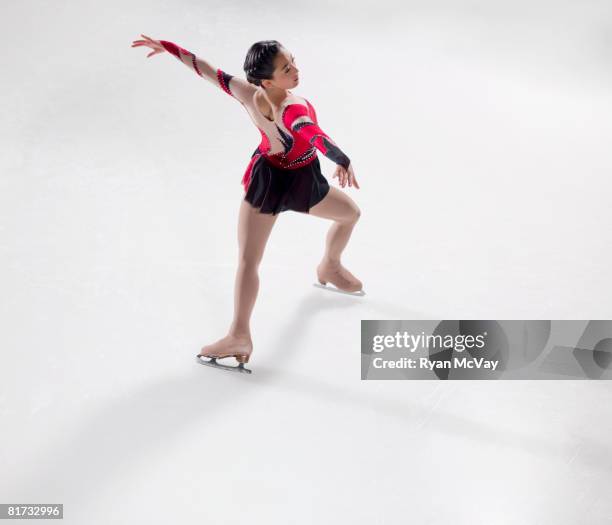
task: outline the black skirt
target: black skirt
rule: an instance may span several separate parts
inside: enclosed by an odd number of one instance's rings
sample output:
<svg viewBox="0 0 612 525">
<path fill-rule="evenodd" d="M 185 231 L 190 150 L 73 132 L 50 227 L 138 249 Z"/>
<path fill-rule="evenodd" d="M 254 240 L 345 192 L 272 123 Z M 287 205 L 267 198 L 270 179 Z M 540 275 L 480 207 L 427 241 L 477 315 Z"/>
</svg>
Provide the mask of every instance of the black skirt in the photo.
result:
<svg viewBox="0 0 612 525">
<path fill-rule="evenodd" d="M 281 212 L 289 210 L 308 213 L 311 207 L 322 201 L 330 189 L 329 183 L 322 173 L 318 157 L 307 165 L 294 169 L 282 169 L 272 164 L 262 155 L 254 162 L 248 187 L 244 199 L 261 212 L 275 215 Z"/>
</svg>

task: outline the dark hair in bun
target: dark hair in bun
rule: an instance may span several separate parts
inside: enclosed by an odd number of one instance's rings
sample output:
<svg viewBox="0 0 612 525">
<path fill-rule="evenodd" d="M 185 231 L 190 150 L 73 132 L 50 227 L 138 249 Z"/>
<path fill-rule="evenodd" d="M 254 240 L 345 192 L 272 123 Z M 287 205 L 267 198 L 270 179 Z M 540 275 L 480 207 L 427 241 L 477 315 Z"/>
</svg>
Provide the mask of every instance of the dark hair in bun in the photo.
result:
<svg viewBox="0 0 612 525">
<path fill-rule="evenodd" d="M 278 52 L 283 47 L 281 43 L 276 40 L 265 40 L 254 43 L 249 49 L 245 59 L 243 68 L 246 74 L 247 81 L 260 87 L 262 80 L 272 78 L 274 70 L 274 59 Z"/>
</svg>

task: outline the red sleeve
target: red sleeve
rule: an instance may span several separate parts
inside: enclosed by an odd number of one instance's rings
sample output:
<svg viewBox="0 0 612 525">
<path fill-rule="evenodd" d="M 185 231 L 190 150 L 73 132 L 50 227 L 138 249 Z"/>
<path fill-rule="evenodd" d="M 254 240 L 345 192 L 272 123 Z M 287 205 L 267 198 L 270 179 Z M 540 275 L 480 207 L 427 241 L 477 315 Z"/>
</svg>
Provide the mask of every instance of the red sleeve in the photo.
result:
<svg viewBox="0 0 612 525">
<path fill-rule="evenodd" d="M 283 113 L 283 123 L 285 127 L 304 139 L 321 151 L 324 155 L 337 164 L 341 165 L 347 169 L 350 164 L 350 159 L 318 125 L 315 120 L 311 117 L 308 108 L 302 104 L 295 103 L 287 105 Z"/>
<path fill-rule="evenodd" d="M 193 53 L 170 41 L 160 40 L 164 49 L 176 57 L 182 63 L 194 71 L 199 76 L 209 81 L 228 94 L 244 104 L 252 97 L 256 88 L 245 80 L 232 75 L 220 69 L 215 67 L 205 60 L 198 57 Z"/>
</svg>

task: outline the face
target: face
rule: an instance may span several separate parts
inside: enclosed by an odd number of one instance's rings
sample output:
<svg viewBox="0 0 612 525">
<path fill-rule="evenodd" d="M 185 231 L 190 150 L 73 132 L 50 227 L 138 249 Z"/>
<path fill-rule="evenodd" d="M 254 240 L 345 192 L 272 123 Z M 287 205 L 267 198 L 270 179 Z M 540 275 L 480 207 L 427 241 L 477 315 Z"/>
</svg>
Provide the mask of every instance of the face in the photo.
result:
<svg viewBox="0 0 612 525">
<path fill-rule="evenodd" d="M 275 87 L 283 89 L 290 89 L 296 86 L 299 82 L 299 71 L 297 67 L 295 58 L 291 52 L 281 47 L 274 60 L 275 69 L 271 80 L 265 80 L 261 83 L 266 87 Z"/>
</svg>

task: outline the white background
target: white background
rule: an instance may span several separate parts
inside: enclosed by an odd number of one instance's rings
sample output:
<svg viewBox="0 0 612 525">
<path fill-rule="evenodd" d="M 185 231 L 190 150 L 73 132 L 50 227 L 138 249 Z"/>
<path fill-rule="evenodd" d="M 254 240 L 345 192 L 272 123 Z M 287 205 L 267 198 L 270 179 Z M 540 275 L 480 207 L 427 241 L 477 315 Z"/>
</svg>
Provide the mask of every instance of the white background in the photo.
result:
<svg viewBox="0 0 612 525">
<path fill-rule="evenodd" d="M 1 312 L 0 417 L 0 503 L 65 503 L 65 523 L 364 524 L 612 524 L 611 386 L 604 381 L 360 381 L 360 319 L 610 319 L 612 8 L 605 1 L 303 2 L 83 1 L 75 2 L 11 2 L 0 7 L 2 84 L 0 210 Z M 312 286 L 329 221 L 285 211 L 277 221 L 260 268 L 261 287 L 252 320 L 254 344 L 250 377 L 199 366 L 193 358 L 201 347 L 224 336 L 231 322 L 237 253 L 236 229 L 242 176 L 260 136 L 242 106 L 167 54 L 146 58 L 147 49 L 129 47 L 140 34 L 173 41 L 232 74 L 241 75 L 246 50 L 256 40 L 279 39 L 296 57 L 301 79 L 295 91 L 315 104 L 321 125 L 351 158 L 362 189 L 344 188 L 363 211 L 342 261 L 365 285 L 363 299 L 328 293 Z M 334 165 L 320 154 L 330 184 Z"/>
</svg>

